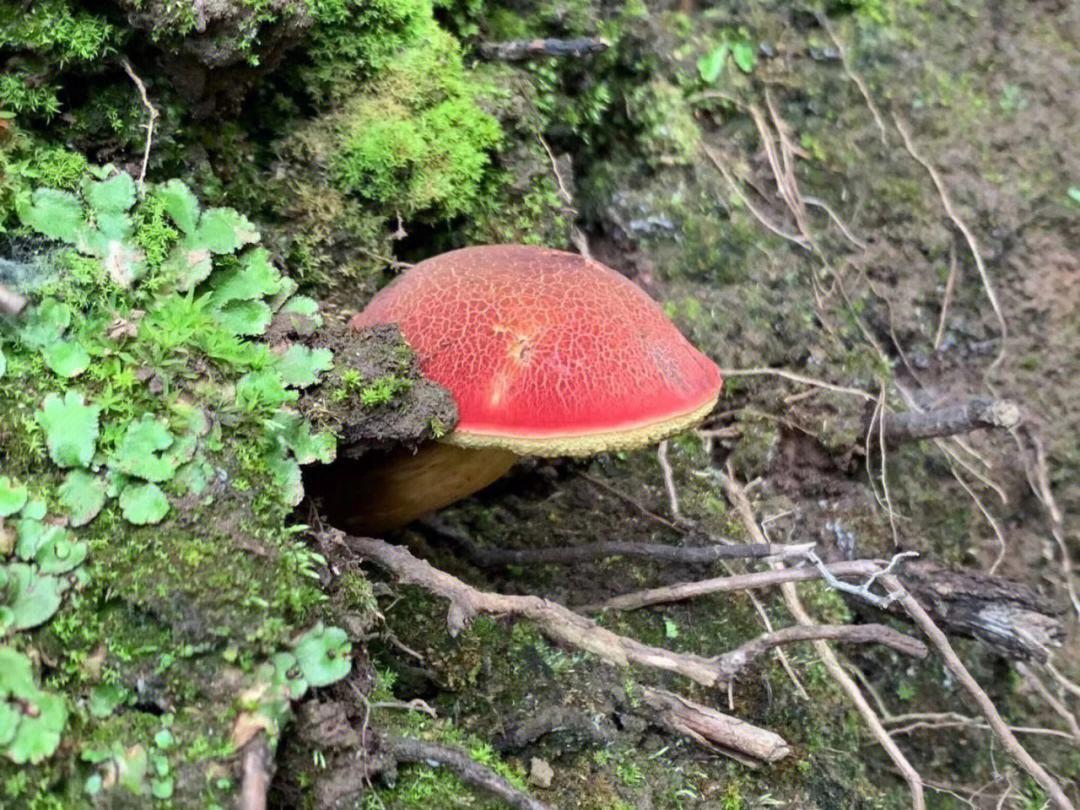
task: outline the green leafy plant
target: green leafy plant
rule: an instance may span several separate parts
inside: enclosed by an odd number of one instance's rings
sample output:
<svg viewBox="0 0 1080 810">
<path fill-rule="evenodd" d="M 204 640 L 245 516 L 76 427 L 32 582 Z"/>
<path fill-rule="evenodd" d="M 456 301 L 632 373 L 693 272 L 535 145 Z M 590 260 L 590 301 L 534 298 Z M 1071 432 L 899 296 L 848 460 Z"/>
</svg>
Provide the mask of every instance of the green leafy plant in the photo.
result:
<svg viewBox="0 0 1080 810">
<path fill-rule="evenodd" d="M 698 59 L 697 65 L 700 78 L 706 84 L 715 84 L 721 77 L 729 60 L 744 74 L 752 74 L 757 62 L 756 48 L 745 29 L 741 28 L 737 31 L 725 30 L 718 45 Z"/>
<path fill-rule="evenodd" d="M 34 682 L 32 664 L 25 655 L 9 647 L 0 647 L 0 752 L 17 765 L 35 764 L 51 756 L 59 744 L 67 719 L 67 709 L 63 698 L 40 690 Z"/>
</svg>

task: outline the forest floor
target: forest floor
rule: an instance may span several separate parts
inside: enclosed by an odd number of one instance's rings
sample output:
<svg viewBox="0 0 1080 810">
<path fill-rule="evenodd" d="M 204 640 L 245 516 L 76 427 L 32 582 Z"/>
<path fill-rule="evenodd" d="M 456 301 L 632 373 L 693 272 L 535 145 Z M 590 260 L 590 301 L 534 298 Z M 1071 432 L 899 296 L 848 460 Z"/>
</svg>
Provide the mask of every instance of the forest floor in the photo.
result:
<svg viewBox="0 0 1080 810">
<path fill-rule="evenodd" d="M 415 440 L 451 418 L 444 391 L 422 381 L 390 332 L 347 337 L 335 330 L 405 265 L 470 242 L 525 241 L 586 252 L 640 284 L 725 372 L 724 394 L 705 424 L 656 448 L 576 460 L 524 459 L 490 488 L 386 539 L 479 590 L 539 596 L 589 614 L 602 628 L 664 650 L 713 658 L 797 619 L 798 605 L 777 588 L 721 593 L 626 610 L 584 610 L 623 594 L 766 568 L 755 561 L 687 563 L 618 554 L 565 564 L 531 557 L 492 563 L 491 551 L 573 548 L 610 541 L 688 549 L 732 542 L 813 543 L 824 561 L 884 560 L 913 551 L 896 571 L 948 630 L 955 650 L 1024 746 L 1074 803 L 1080 802 L 1078 532 L 1067 518 L 1080 508 L 1080 124 L 1077 4 L 876 0 L 827 4 L 827 15 L 786 3 L 437 2 L 385 1 L 335 17 L 335 3 L 309 3 L 317 20 L 269 4 L 225 3 L 198 12 L 224 15 L 178 42 L 142 36 L 174 17 L 123 7 L 137 40 L 97 97 L 67 78 L 63 128 L 22 116 L 33 139 L 140 173 L 147 148 L 150 182 L 178 174 L 209 203 L 238 207 L 259 226 L 270 254 L 323 308 L 339 365 L 298 400 L 305 418 L 336 428 L 339 457 Z M 878 644 L 832 644 L 840 677 L 823 648 L 804 641 L 758 659 L 720 690 L 656 668 L 618 665 L 550 638 L 537 623 L 494 614 L 451 635 L 447 600 L 389 574 L 333 531 L 350 460 L 305 472 L 306 499 L 296 508 L 261 491 L 277 473 L 260 454 L 277 412 L 235 415 L 237 367 L 185 392 L 195 400 L 214 387 L 212 465 L 213 504 L 166 489 L 174 512 L 161 527 L 124 524 L 112 502 L 90 527 L 87 571 L 52 623 L 4 638 L 67 703 L 71 719 L 54 754 L 25 767 L 0 755 L 0 807 L 255 807 L 247 790 L 269 794 L 269 807 L 482 808 L 506 806 L 421 754 L 392 756 L 394 738 L 452 745 L 548 807 L 590 810 L 917 807 L 912 770 L 930 808 L 1043 808 L 1048 789 L 1005 748 L 938 649 L 919 660 Z M 27 414 L 56 381 L 24 358 L 11 362 L 0 407 L 3 473 L 58 484 Z M 661 688 L 779 735 L 790 750 L 775 763 L 731 755 L 666 725 L 650 699 Z M 883 414 L 929 410 L 978 397 L 1018 404 L 1019 426 L 883 447 L 873 439 Z M 320 658 L 336 674 L 292 704 L 294 677 L 259 664 L 299 650 L 316 618 L 352 643 L 349 676 Z M 888 611 L 818 581 L 796 588 L 812 622 L 887 626 L 919 636 L 897 604 Z M 607 51 L 506 63 L 483 55 L 492 40 L 605 36 Z M 1048 635 L 1026 632 L 985 582 L 1013 582 Z M 924 563 L 981 576 L 973 593 L 917 584 Z M 409 378 L 371 409 L 357 405 L 346 373 L 366 383 Z M 317 345 L 293 312 L 292 331 L 274 320 L 265 342 Z M 44 177 L 41 165 L 4 156 L 9 177 Z M 142 358 L 144 336 L 135 317 L 111 325 L 132 330 L 129 352 Z M 180 368 L 211 376 L 181 340 Z M 135 394 L 126 420 L 166 398 Z M 101 114 L 94 99 L 125 98 L 124 114 Z M 145 112 L 153 100 L 158 129 L 144 142 Z M 19 362 L 46 382 L 17 383 Z M 246 62 L 226 53 L 240 30 Z M 131 74 L 148 80 L 149 97 L 133 92 Z M 231 273 L 235 245 L 213 261 Z M 866 697 L 860 712 L 842 678 Z M 358 52 L 380 68 L 360 74 Z M 418 41 L 402 35 L 418 13 Z M 3 185 L 4 217 L 16 207 Z"/>
</svg>

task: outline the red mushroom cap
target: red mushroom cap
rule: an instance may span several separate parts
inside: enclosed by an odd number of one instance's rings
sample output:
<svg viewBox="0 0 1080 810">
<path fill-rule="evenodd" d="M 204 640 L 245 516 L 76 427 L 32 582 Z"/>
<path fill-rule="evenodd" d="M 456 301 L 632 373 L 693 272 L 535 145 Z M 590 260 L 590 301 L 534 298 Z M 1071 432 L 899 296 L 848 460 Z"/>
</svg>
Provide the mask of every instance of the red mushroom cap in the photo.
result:
<svg viewBox="0 0 1080 810">
<path fill-rule="evenodd" d="M 450 390 L 458 405 L 461 420 L 447 440 L 463 446 L 504 448 L 533 456 L 580 455 L 649 444 L 696 424 L 713 408 L 723 383 L 718 367 L 683 337 L 655 301 L 622 275 L 598 262 L 562 251 L 515 244 L 458 249 L 421 262 L 380 292 L 350 323 L 357 329 L 380 323 L 396 323 L 417 355 L 424 374 Z"/>
</svg>

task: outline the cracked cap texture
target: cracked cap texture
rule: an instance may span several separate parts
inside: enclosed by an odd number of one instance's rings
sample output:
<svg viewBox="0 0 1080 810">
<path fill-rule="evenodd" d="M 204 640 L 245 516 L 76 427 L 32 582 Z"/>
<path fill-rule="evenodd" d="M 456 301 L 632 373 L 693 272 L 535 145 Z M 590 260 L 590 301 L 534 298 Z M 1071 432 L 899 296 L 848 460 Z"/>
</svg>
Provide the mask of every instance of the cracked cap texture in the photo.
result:
<svg viewBox="0 0 1080 810">
<path fill-rule="evenodd" d="M 461 421 L 446 441 L 470 447 L 502 447 L 519 453 L 544 456 L 583 455 L 650 444 L 694 425 L 708 414 L 717 400 L 722 383 L 719 367 L 688 342 L 651 298 L 625 277 L 600 263 L 572 253 L 530 246 L 502 245 L 459 249 L 421 262 L 378 293 L 350 323 L 357 329 L 382 323 L 396 323 L 417 355 L 424 374 L 450 390 L 458 405 Z"/>
</svg>

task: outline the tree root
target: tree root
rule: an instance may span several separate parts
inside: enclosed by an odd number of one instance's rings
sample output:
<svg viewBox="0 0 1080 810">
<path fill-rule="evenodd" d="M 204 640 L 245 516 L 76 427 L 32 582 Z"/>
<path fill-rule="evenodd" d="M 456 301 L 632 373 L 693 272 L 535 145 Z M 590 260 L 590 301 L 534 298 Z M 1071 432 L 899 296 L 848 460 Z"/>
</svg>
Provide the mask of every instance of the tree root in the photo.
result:
<svg viewBox="0 0 1080 810">
<path fill-rule="evenodd" d="M 380 746 L 398 762 L 413 763 L 434 763 L 449 769 L 463 781 L 502 799 L 508 806 L 517 810 L 549 810 L 549 806 L 519 790 L 503 777 L 481 764 L 471 759 L 467 753 L 454 747 L 407 737 L 384 735 L 380 737 Z"/>
</svg>

